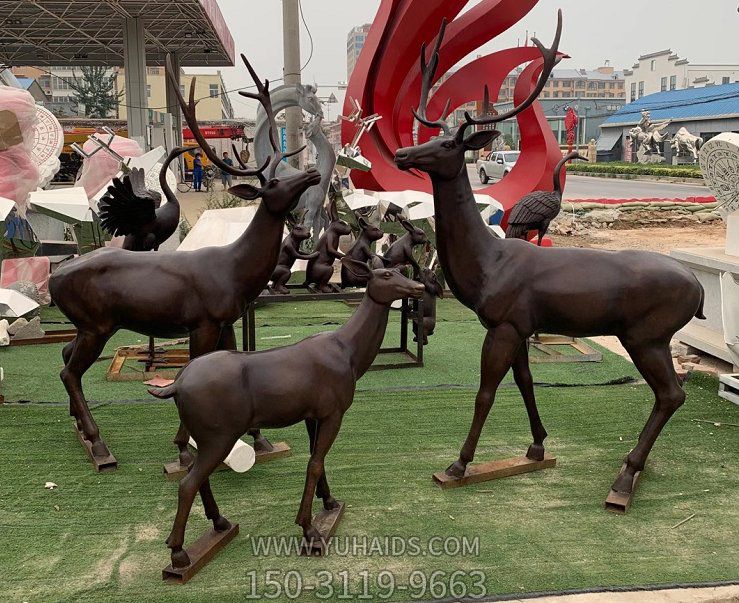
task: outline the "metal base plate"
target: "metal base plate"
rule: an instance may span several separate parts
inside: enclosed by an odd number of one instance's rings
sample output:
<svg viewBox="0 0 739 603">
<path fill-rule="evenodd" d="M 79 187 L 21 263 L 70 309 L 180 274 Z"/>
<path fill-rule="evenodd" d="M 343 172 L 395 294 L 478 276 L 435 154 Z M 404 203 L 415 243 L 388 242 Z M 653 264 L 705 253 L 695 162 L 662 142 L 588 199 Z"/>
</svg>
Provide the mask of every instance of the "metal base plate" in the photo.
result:
<svg viewBox="0 0 739 603">
<path fill-rule="evenodd" d="M 608 495 L 604 503 L 604 507 L 608 511 L 619 514 L 625 514 L 630 508 L 637 485 L 641 475 L 641 471 L 635 473 L 632 484 L 632 488 L 630 493 L 623 493 L 610 490 Z"/>
<path fill-rule="evenodd" d="M 214 558 L 216 554 L 235 538 L 239 531 L 239 524 L 234 524 L 227 530 L 223 532 L 217 532 L 212 528 L 192 545 L 186 551 L 191 561 L 190 565 L 183 568 L 173 568 L 171 564 L 162 570 L 162 577 L 164 581 L 177 584 L 183 584 L 187 582 Z"/>
<path fill-rule="evenodd" d="M 477 483 L 550 468 L 556 466 L 556 458 L 546 453 L 542 461 L 532 460 L 524 456 L 492 461 L 469 466 L 464 476 L 460 478 L 447 475 L 444 471 L 433 474 L 433 479 L 437 485 L 444 489 L 460 487 Z"/>
<path fill-rule="evenodd" d="M 109 455 L 99 457 L 94 455 L 92 449 L 92 445 L 77 428 L 76 422 L 73 422 L 73 429 L 83 447 L 84 447 L 88 457 L 92 463 L 97 472 L 103 472 L 116 470 L 118 466 L 116 458 L 109 452 Z"/>
</svg>

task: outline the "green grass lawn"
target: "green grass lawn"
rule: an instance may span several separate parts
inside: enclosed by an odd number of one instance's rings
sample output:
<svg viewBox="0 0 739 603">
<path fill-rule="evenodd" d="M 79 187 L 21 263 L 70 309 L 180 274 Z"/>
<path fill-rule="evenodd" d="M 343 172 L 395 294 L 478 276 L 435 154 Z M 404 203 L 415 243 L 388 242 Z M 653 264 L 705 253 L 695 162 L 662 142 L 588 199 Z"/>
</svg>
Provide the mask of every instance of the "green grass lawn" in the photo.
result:
<svg viewBox="0 0 739 603">
<path fill-rule="evenodd" d="M 85 383 L 92 400 L 107 400 L 92 411 L 120 465 L 116 472 L 95 475 L 73 432 L 58 377 L 60 345 L 3 350 L 0 360 L 6 371 L 6 397 L 51 402 L 0 406 L 0 592 L 7 601 L 243 601 L 250 593 L 254 576 L 257 593 L 263 593 L 268 570 L 282 583 L 289 571 L 299 572 L 304 585 L 317 586 L 321 570 L 332 574 L 335 599 L 342 591 L 342 572 L 347 572 L 348 590 L 357 598 L 367 571 L 368 593 L 376 599 L 386 592 L 375 583 L 380 572 L 392 572 L 398 586 L 408 586 L 410 576 L 430 578 L 433 572 L 467 572 L 466 584 L 472 589 L 471 571 L 481 570 L 488 594 L 514 593 L 608 586 L 728 580 L 739 577 L 739 487 L 738 428 L 692 420 L 739 424 L 739 408 L 717 397 L 717 380 L 697 375 L 687 383 L 688 401 L 664 430 L 653 451 L 629 514 L 620 517 L 603 511 L 602 503 L 627 451 L 633 446 L 652 406 L 651 392 L 644 384 L 593 385 L 636 374 L 628 363 L 608 353 L 600 364 L 534 366 L 537 382 L 583 386 L 537 388 L 541 416 L 550 435 L 547 449 L 559 459 L 555 469 L 444 491 L 432 485 L 431 474 L 446 467 L 456 456 L 470 425 L 483 331 L 469 312 L 448 301 L 440 310 L 440 323 L 428 349 L 425 369 L 370 373 L 363 379 L 325 466 L 333 493 L 348 505 L 337 536 L 361 539 L 418 538 L 424 544 L 430 537 L 479 539 L 477 553 L 466 556 L 381 556 L 369 553 L 315 558 L 254 554 L 253 537 L 300 535 L 293 523 L 302 490 L 307 458 L 307 437 L 302 425 L 266 434 L 272 439 L 289 441 L 294 456 L 257 466 L 245 474 L 218 472 L 211 481 L 223 514 L 242 528 L 238 537 L 185 587 L 163 584 L 160 573 L 170 558 L 165 543 L 176 509 L 176 484 L 162 478 L 162 463 L 175 458 L 171 440 L 177 425 L 175 405 L 158 401 L 112 402 L 147 398 L 141 384 L 109 384 L 102 379 L 103 362 Z M 508 383 L 499 393 L 478 449 L 478 461 L 522 454 L 531 441 L 525 411 L 517 390 Z M 258 337 L 286 333 L 297 340 L 306 330 L 335 327 L 351 310 L 333 305 L 309 304 L 300 307 L 276 306 L 260 310 Z M 185 537 L 190 544 L 208 527 L 198 498 Z M 408 600 L 413 591 L 396 590 L 389 600 Z M 138 335 L 120 334 L 120 343 L 131 343 Z M 47 480 L 60 486 L 52 491 L 43 488 Z M 671 527 L 694 513 L 693 519 L 677 528 Z M 311 591 L 300 600 L 321 600 Z M 428 585 L 424 600 L 433 598 Z"/>
</svg>

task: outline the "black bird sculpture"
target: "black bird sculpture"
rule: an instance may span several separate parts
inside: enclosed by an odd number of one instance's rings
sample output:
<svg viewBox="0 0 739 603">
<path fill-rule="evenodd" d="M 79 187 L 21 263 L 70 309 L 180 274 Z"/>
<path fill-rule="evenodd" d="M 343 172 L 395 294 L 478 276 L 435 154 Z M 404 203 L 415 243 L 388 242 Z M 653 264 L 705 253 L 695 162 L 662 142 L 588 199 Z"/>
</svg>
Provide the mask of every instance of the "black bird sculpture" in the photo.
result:
<svg viewBox="0 0 739 603">
<path fill-rule="evenodd" d="M 562 172 L 567 162 L 577 159 L 588 160 L 576 151 L 565 156 L 557 165 L 554 172 L 554 191 L 535 191 L 526 195 L 516 203 L 510 213 L 506 230 L 506 238 L 514 238 L 527 240 L 528 233 L 533 230 L 538 230 L 538 245 L 541 246 L 542 240 L 548 229 L 550 222 L 560 213 L 563 193 L 562 184 Z"/>
<path fill-rule="evenodd" d="M 161 195 L 157 192 L 146 188 L 144 169 L 135 168 L 121 179 L 115 178 L 112 185 L 98 203 L 98 212 L 103 229 L 114 236 L 125 236 L 123 248 L 132 251 L 147 251 L 158 250 L 159 246 L 174 234 L 180 223 L 180 206 L 177 198 L 167 184 L 166 175 L 170 164 L 188 149 L 180 147 L 173 150 L 169 155 L 160 172 L 160 184 L 168 202 L 161 207 Z"/>
</svg>

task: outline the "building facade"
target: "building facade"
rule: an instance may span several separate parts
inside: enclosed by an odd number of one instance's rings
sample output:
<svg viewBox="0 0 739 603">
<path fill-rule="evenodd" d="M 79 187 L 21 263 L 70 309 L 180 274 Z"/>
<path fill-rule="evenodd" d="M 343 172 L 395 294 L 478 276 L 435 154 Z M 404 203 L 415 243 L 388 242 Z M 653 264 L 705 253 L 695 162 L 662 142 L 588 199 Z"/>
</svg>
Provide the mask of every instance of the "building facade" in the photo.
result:
<svg viewBox="0 0 739 603">
<path fill-rule="evenodd" d="M 196 109 L 197 119 L 203 121 L 216 121 L 234 118 L 234 112 L 221 72 L 214 74 L 181 74 L 181 92 L 187 97 L 192 79 L 196 78 L 195 98 L 199 100 Z M 166 112 L 166 76 L 164 67 L 147 67 L 147 104 L 149 108 L 159 112 Z M 127 112 L 125 90 L 125 74 L 123 69 L 119 69 L 116 76 L 117 88 L 121 96 L 117 117 L 123 120 L 127 119 Z"/>
<path fill-rule="evenodd" d="M 633 102 L 645 96 L 661 92 L 718 85 L 724 85 L 739 82 L 739 64 L 691 64 L 688 59 L 680 58 L 678 54 L 668 49 L 640 56 L 632 68 L 624 71 L 628 101 Z"/>
<path fill-rule="evenodd" d="M 595 70 L 575 69 L 566 69 L 554 70 L 542 92 L 540 99 L 575 98 L 626 99 L 626 90 L 623 72 L 617 71 L 608 64 Z M 514 92 L 517 80 L 522 70 L 518 69 L 504 79 L 497 102 L 511 102 L 514 96 Z"/>
<path fill-rule="evenodd" d="M 349 33 L 347 39 L 347 81 L 350 79 L 364 45 L 371 26 L 371 24 L 365 24 L 365 25 L 354 27 Z"/>
<path fill-rule="evenodd" d="M 700 137 L 705 141 L 723 132 L 739 132 L 739 82 L 730 84 L 661 92 L 646 96 L 626 105 L 603 123 L 598 144 L 598 152 L 599 160 L 617 160 L 634 161 L 636 152 L 630 139 L 632 130 L 642 119 L 642 110 L 649 111 L 651 120 L 655 123 L 669 121 L 664 133 L 669 141 L 683 126 L 692 134 Z M 672 158 L 671 145 L 667 142 L 662 150 L 666 160 L 670 162 Z"/>
</svg>

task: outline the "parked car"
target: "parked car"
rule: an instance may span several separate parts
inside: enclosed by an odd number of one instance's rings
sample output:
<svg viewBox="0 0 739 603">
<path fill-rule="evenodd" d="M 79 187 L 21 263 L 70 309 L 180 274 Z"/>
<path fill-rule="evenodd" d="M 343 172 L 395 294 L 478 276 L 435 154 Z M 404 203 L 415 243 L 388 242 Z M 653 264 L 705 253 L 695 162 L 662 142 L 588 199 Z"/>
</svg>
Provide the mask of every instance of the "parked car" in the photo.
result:
<svg viewBox="0 0 739 603">
<path fill-rule="evenodd" d="M 479 177 L 482 184 L 486 184 L 492 179 L 502 179 L 512 170 L 515 165 L 520 154 L 520 151 L 503 151 L 499 152 L 492 152 L 484 159 L 479 159 L 476 164 Z"/>
</svg>

